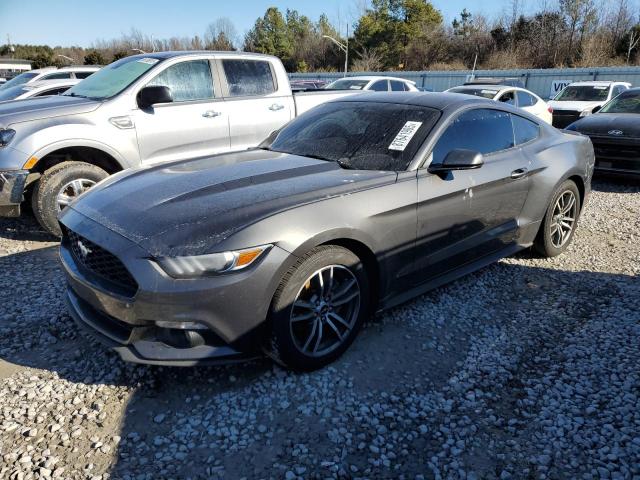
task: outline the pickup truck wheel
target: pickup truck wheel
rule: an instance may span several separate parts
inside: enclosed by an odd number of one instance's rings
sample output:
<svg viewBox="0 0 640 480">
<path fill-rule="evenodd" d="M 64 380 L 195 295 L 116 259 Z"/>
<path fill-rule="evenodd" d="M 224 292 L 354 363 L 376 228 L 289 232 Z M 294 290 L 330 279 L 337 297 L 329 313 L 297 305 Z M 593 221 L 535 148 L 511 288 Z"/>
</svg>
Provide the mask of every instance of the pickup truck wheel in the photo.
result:
<svg viewBox="0 0 640 480">
<path fill-rule="evenodd" d="M 320 246 L 302 257 L 284 276 L 272 302 L 269 318 L 272 327 L 271 336 L 266 346 L 266 352 L 277 362 L 293 370 L 308 371 L 322 367 L 337 359 L 351 344 L 357 335 L 368 312 L 370 292 L 368 276 L 361 261 L 353 252 L 339 246 Z"/>
<path fill-rule="evenodd" d="M 44 172 L 34 188 L 32 196 L 32 207 L 35 217 L 43 228 L 57 237 L 61 237 L 61 231 L 57 219 L 59 213 L 71 202 L 94 185 L 108 176 L 107 172 L 97 166 L 82 162 L 68 161 L 56 165 Z"/>
</svg>

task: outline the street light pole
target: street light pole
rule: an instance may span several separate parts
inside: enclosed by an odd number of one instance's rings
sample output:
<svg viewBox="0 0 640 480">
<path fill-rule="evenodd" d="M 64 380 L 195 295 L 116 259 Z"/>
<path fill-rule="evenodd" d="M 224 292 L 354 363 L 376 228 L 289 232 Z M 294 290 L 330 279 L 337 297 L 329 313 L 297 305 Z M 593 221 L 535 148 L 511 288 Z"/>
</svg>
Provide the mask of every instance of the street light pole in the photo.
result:
<svg viewBox="0 0 640 480">
<path fill-rule="evenodd" d="M 74 59 L 68 56 L 60 54 L 55 55 L 58 57 L 64 58 L 63 59 L 67 60 L 73 64 L 74 60 Z"/>
<path fill-rule="evenodd" d="M 140 54 L 144 54 L 148 53 L 143 50 L 136 48 L 132 48 L 130 50 L 132 51 L 136 51 L 140 53 Z"/>
<path fill-rule="evenodd" d="M 323 35 L 323 38 L 327 38 L 328 39 L 338 46 L 344 53 L 345 51 L 345 69 L 344 73 L 346 77 L 346 75 L 348 70 L 348 25 L 347 28 L 347 37 L 346 44 L 344 44 L 332 37 L 327 35 Z"/>
</svg>

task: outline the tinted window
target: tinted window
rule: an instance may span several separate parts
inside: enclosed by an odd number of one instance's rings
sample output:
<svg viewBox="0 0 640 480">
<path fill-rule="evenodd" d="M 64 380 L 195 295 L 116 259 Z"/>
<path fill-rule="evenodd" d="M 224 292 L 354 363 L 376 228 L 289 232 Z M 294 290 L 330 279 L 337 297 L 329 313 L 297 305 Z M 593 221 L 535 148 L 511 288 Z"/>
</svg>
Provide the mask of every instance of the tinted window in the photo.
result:
<svg viewBox="0 0 640 480">
<path fill-rule="evenodd" d="M 178 102 L 207 99 L 214 97 L 213 85 L 209 61 L 205 60 L 196 60 L 178 63 L 171 66 L 166 69 L 153 79 L 148 85 L 155 86 L 166 86 L 170 88 L 172 93 L 174 102 Z"/>
<path fill-rule="evenodd" d="M 366 102 L 333 102 L 323 104 L 298 117 L 279 132 L 273 141 L 262 146 L 275 151 L 339 162 L 346 168 L 395 171 L 406 170 L 414 156 L 440 115 L 440 111 L 421 106 Z"/>
<path fill-rule="evenodd" d="M 229 88 L 229 94 L 233 97 L 241 96 L 264 95 L 272 93 L 276 90 L 271 68 L 268 62 L 263 61 L 243 60 L 223 60 L 222 62 Z"/>
<path fill-rule="evenodd" d="M 526 107 L 535 105 L 537 103 L 537 99 L 531 95 L 526 92 L 521 91 L 517 91 L 518 106 L 521 107 Z"/>
<path fill-rule="evenodd" d="M 487 109 L 476 109 L 462 113 L 445 131 L 435 145 L 433 152 L 433 163 L 441 163 L 449 152 L 455 149 L 466 149 L 476 151 L 485 155 L 494 152 L 514 147 L 514 138 L 510 115 L 506 112 Z"/>
<path fill-rule="evenodd" d="M 407 90 L 406 85 L 405 83 L 400 81 L 394 80 L 390 80 L 391 90 L 394 91 L 405 91 Z"/>
<path fill-rule="evenodd" d="M 515 92 L 513 91 L 509 91 L 504 93 L 500 96 L 498 100 L 501 102 L 506 103 L 511 105 L 515 105 Z"/>
<path fill-rule="evenodd" d="M 536 123 L 517 115 L 511 115 L 512 119 L 516 145 L 520 145 L 528 142 L 538 137 L 539 133 L 539 127 Z"/>
<path fill-rule="evenodd" d="M 367 80 L 359 80 L 345 79 L 341 79 L 328 84 L 323 88 L 331 90 L 361 90 L 370 82 Z"/>
<path fill-rule="evenodd" d="M 8 81 L 1 86 L 0 85 L 0 90 L 6 89 L 12 87 L 14 87 L 26 83 L 38 75 L 37 73 L 26 72 L 19 75 Z"/>
<path fill-rule="evenodd" d="M 494 99 L 495 95 L 496 97 L 497 90 L 477 88 L 459 87 L 457 88 L 453 88 L 447 91 L 454 93 L 458 93 L 470 95 L 478 96 L 489 99 Z"/>
<path fill-rule="evenodd" d="M 92 71 L 85 71 L 81 72 L 75 72 L 75 78 L 79 79 L 83 79 L 88 77 L 94 73 L 96 73 Z"/>
<path fill-rule="evenodd" d="M 599 111 L 605 113 L 640 113 L 640 90 L 636 89 L 632 90 L 626 90 L 614 99 L 609 102 Z"/>
<path fill-rule="evenodd" d="M 67 86 L 64 86 L 66 87 L 60 87 L 46 90 L 35 95 L 37 97 L 51 95 L 58 95 L 62 93 L 63 93 L 71 87 Z"/>
<path fill-rule="evenodd" d="M 40 80 L 47 80 L 66 79 L 70 79 L 71 77 L 71 73 L 69 72 L 57 72 L 59 73 L 54 73 L 41 77 Z"/>
<path fill-rule="evenodd" d="M 376 91 L 388 91 L 388 84 L 387 80 L 381 80 L 372 84 L 372 85 L 369 89 L 369 90 Z"/>
</svg>

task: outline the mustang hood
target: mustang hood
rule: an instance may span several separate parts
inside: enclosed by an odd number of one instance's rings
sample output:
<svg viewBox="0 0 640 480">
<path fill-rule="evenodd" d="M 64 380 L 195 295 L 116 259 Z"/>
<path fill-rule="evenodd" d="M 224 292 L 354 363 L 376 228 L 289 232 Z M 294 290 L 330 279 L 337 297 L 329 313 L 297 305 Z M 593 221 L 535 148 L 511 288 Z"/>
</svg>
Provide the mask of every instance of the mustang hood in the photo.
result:
<svg viewBox="0 0 640 480">
<path fill-rule="evenodd" d="M 101 103 L 90 99 L 74 97 L 62 95 L 54 96 L 37 97 L 29 99 L 5 102 L 0 103 L 0 126 L 6 127 L 13 124 L 59 116 L 78 114 L 89 112 L 96 109 Z"/>
<path fill-rule="evenodd" d="M 170 163 L 120 174 L 99 184 L 69 207 L 138 244 L 155 256 L 195 255 L 216 251 L 214 246 L 239 230 L 264 218 L 293 207 L 385 183 L 394 183 L 398 175 L 392 172 L 345 170 L 335 163 L 263 150 L 252 150 L 181 162 Z"/>
<path fill-rule="evenodd" d="M 619 137 L 627 137 L 640 138 L 640 117 L 636 114 L 599 113 L 584 118 L 574 123 L 572 128 L 581 133 L 602 136 Z M 617 133 L 609 133 L 615 131 Z"/>
</svg>

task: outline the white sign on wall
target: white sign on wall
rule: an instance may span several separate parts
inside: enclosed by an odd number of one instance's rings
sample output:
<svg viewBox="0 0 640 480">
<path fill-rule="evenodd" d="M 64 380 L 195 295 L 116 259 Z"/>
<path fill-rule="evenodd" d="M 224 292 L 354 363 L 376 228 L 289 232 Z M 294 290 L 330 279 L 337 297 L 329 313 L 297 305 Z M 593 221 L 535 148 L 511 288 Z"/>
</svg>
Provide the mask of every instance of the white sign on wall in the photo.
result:
<svg viewBox="0 0 640 480">
<path fill-rule="evenodd" d="M 553 80 L 551 85 L 550 98 L 553 98 L 568 85 L 573 82 L 569 80 Z"/>
</svg>

